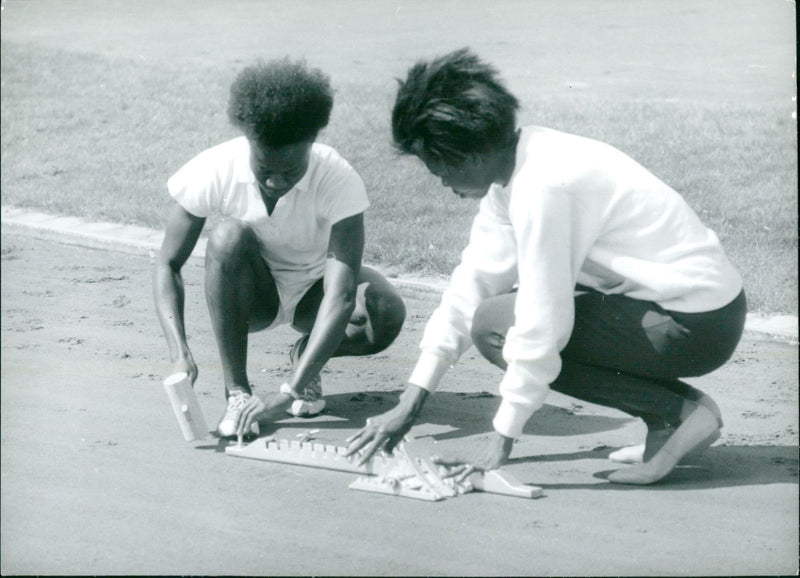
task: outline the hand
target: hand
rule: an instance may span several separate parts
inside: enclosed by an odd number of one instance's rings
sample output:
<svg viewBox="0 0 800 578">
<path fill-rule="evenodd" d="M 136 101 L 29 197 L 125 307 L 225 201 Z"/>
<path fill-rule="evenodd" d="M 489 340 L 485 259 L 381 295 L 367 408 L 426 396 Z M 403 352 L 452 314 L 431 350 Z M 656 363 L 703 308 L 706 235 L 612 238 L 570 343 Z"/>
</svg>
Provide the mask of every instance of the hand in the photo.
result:
<svg viewBox="0 0 800 578">
<path fill-rule="evenodd" d="M 363 449 L 358 465 L 363 464 L 379 450 L 383 448 L 387 453 L 392 451 L 414 424 L 415 416 L 412 409 L 399 405 L 385 413 L 368 419 L 365 425 L 358 433 L 346 439 L 348 446 L 345 456 L 350 456 Z"/>
<path fill-rule="evenodd" d="M 384 414 L 368 419 L 364 428 L 346 440 L 349 445 L 345 456 L 351 456 L 363 448 L 362 455 L 358 462 L 359 466 L 364 463 L 382 448 L 390 453 L 412 427 L 429 394 L 427 390 L 410 383 L 401 396 L 397 406 Z"/>
<path fill-rule="evenodd" d="M 251 395 L 239 416 L 236 427 L 237 435 L 242 435 L 251 431 L 250 428 L 253 422 L 258 422 L 283 415 L 290 406 L 294 400 L 290 395 L 278 393 L 268 397 L 266 401 L 255 395 Z"/>
<path fill-rule="evenodd" d="M 513 438 L 506 437 L 494 431 L 489 437 L 479 440 L 467 450 L 452 456 L 437 456 L 432 458 L 433 462 L 447 467 L 449 472 L 443 477 L 456 477 L 456 482 L 461 482 L 474 472 L 483 472 L 497 469 L 507 462 L 514 442 Z"/>
<path fill-rule="evenodd" d="M 199 371 L 191 355 L 179 359 L 174 363 L 170 372 L 170 376 L 176 373 L 185 372 L 189 377 L 193 386 L 198 376 Z"/>
</svg>

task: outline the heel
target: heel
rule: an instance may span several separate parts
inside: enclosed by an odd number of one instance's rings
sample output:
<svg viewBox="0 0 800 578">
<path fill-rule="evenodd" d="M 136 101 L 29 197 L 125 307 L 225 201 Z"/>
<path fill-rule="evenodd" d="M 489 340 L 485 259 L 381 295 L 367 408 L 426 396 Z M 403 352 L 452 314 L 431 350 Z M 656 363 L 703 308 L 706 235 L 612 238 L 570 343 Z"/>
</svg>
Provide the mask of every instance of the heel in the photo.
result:
<svg viewBox="0 0 800 578">
<path fill-rule="evenodd" d="M 713 441 L 719 437 L 719 421 L 712 411 L 703 405 L 697 405 L 695 409 L 668 440 L 652 459 L 641 465 L 613 472 L 608 478 L 613 483 L 644 485 L 652 484 L 662 479 L 672 471 L 681 459 L 694 450 L 700 447 L 709 440 Z"/>
</svg>

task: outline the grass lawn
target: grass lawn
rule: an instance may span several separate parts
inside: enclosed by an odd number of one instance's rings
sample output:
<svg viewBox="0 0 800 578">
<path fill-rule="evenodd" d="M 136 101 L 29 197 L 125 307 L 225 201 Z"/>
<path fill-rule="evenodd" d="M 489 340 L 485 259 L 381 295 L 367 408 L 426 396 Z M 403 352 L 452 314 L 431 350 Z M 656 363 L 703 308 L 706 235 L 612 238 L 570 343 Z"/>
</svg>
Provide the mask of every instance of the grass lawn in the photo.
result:
<svg viewBox="0 0 800 578">
<path fill-rule="evenodd" d="M 669 9 L 642 2 L 498 2 L 490 13 L 480 2 L 442 3 L 440 17 L 449 16 L 449 26 L 438 26 L 436 8 L 421 2 L 301 2 L 233 2 L 242 12 L 218 14 L 211 3 L 163 3 L 168 11 L 183 6 L 187 17 L 167 31 L 174 14 L 133 26 L 143 3 L 96 2 L 8 4 L 3 13 L 2 74 L 2 202 L 56 213 L 160 227 L 170 201 L 164 187 L 167 177 L 200 150 L 236 135 L 225 119 L 227 89 L 237 70 L 257 56 L 303 55 L 330 73 L 337 92 L 332 122 L 319 139 L 336 147 L 363 176 L 371 198 L 365 259 L 399 273 L 446 276 L 456 264 L 477 204 L 454 198 L 413 159 L 400 157 L 390 147 L 389 119 L 396 77 L 416 59 L 468 44 L 498 65 L 523 103 L 521 123 L 543 125 L 603 140 L 622 149 L 682 193 L 703 219 L 719 234 L 730 256 L 743 273 L 752 311 L 797 313 L 797 155 L 795 103 L 774 69 L 774 55 L 794 46 L 778 16 L 786 11 L 776 2 L 734 2 L 737 7 L 757 12 L 732 17 L 719 2 L 675 2 Z M 282 22 L 263 21 L 281 41 L 274 43 L 214 38 L 215 52 L 198 43 L 197 34 L 216 17 L 254 37 L 258 28 L 245 14 L 266 7 L 281 8 Z M 324 12 L 347 7 L 362 18 L 345 18 Z M 307 18 L 312 13 L 327 16 L 328 30 Z M 317 32 L 312 44 L 303 44 L 309 32 Z M 47 12 L 65 10 L 60 19 Z"/>
</svg>

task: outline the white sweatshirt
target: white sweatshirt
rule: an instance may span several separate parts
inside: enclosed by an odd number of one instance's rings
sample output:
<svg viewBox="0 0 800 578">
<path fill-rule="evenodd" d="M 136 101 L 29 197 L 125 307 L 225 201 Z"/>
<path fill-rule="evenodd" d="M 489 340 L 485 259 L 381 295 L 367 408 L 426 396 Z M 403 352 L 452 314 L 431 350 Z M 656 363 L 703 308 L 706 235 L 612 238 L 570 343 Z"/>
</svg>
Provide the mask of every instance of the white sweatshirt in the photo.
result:
<svg viewBox="0 0 800 578">
<path fill-rule="evenodd" d="M 681 196 L 625 154 L 604 143 L 540 127 L 524 127 L 518 144 L 515 169 L 508 186 L 493 185 L 481 202 L 467 246 L 438 307 L 428 322 L 420 345 L 421 354 L 409 382 L 433 392 L 445 372 L 472 344 L 470 335 L 473 314 L 480 303 L 487 298 L 509 292 L 518 283 L 514 325 L 508 332 L 503 352 L 508 368 L 498 389 L 503 399 L 492 424 L 504 436 L 518 438 L 527 419 L 543 405 L 550 385 L 561 371 L 560 353 L 570 338 L 574 320 L 574 290 L 577 282 L 602 292 L 654 302 L 666 309 L 683 312 L 708 312 L 729 304 L 741 292 L 742 280 L 723 252 L 717 236 L 703 224 Z"/>
</svg>

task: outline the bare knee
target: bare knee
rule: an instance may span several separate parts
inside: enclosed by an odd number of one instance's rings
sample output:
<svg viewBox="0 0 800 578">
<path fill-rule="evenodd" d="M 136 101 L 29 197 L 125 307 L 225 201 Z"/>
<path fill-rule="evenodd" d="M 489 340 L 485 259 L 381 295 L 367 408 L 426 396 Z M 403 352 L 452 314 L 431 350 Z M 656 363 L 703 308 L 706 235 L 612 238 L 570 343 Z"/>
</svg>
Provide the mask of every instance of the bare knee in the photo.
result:
<svg viewBox="0 0 800 578">
<path fill-rule="evenodd" d="M 365 296 L 367 309 L 373 332 L 371 353 L 377 353 L 386 349 L 394 342 L 401 332 L 406 316 L 406 309 L 402 297 L 387 283 L 389 290 L 377 291 L 367 290 Z"/>
<path fill-rule="evenodd" d="M 491 307 L 483 306 L 479 306 L 473 317 L 471 333 L 471 338 L 477 350 L 490 362 L 501 367 L 505 366 L 505 362 L 502 355 L 502 350 L 505 343 L 505 333 L 508 328 L 498 327 L 496 311 Z"/>
<path fill-rule="evenodd" d="M 206 249 L 206 262 L 228 262 L 231 258 L 242 255 L 246 251 L 252 238 L 252 230 L 245 224 L 237 220 L 229 219 L 220 223 L 211 230 L 208 237 Z"/>
</svg>

